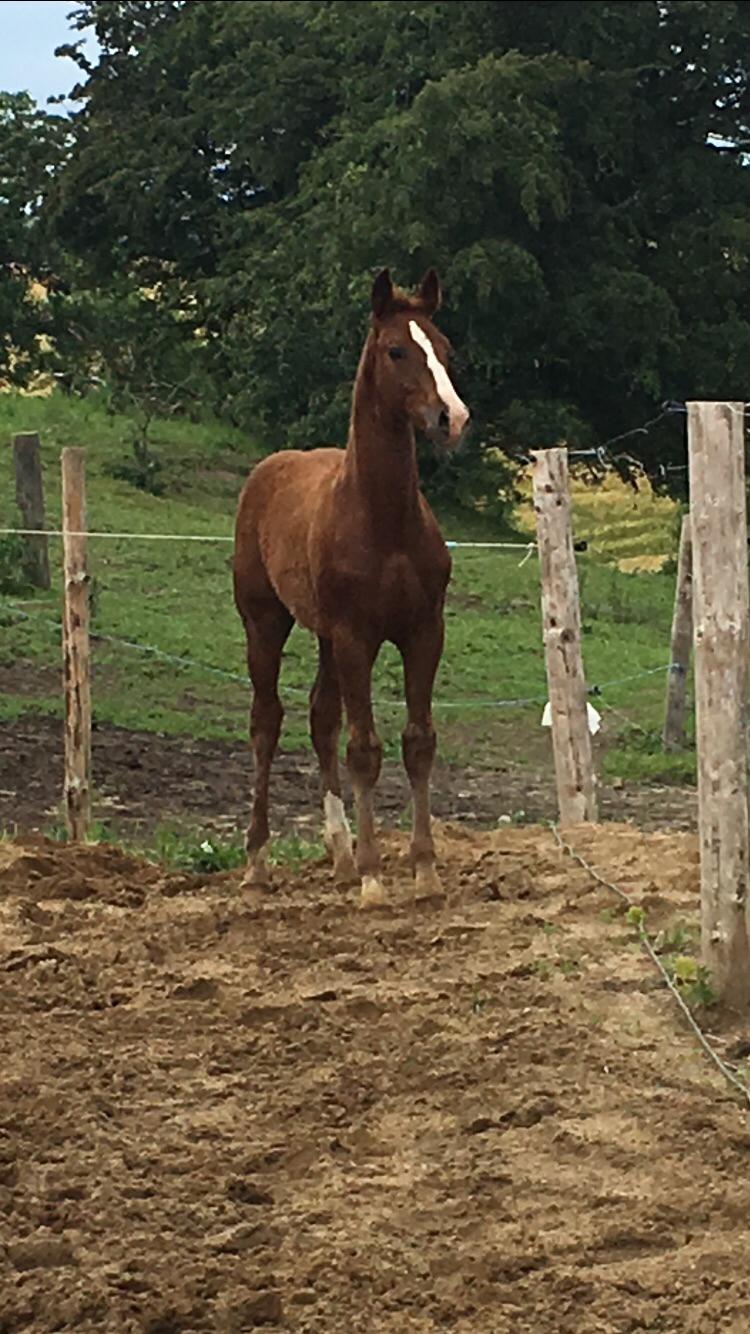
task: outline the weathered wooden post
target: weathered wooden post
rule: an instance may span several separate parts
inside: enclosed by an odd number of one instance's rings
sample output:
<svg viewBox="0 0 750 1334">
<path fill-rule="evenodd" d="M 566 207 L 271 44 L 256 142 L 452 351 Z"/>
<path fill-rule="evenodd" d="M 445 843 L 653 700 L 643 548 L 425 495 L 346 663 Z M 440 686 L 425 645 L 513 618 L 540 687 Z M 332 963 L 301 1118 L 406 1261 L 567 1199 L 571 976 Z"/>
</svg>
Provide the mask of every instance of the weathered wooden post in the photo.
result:
<svg viewBox="0 0 750 1334">
<path fill-rule="evenodd" d="M 50 589 L 50 575 L 47 537 L 38 533 L 45 528 L 44 499 L 39 436 L 35 433 L 22 433 L 14 435 L 12 444 L 13 450 L 17 505 L 21 516 L 21 527 L 34 531 L 23 536 L 24 556 L 23 563 L 25 575 L 33 586 L 45 589 Z"/>
<path fill-rule="evenodd" d="M 63 678 L 65 702 L 65 750 L 64 799 L 69 837 L 73 842 L 85 839 L 90 822 L 91 722 L 89 616 L 89 596 L 87 563 L 85 476 L 85 451 L 80 448 L 65 448 L 62 452 L 62 512 L 64 575 L 63 640 Z"/>
<path fill-rule="evenodd" d="M 582 661 L 578 579 L 573 546 L 568 478 L 567 448 L 554 448 L 535 452 L 533 478 L 542 592 L 543 630 L 550 704 L 553 746 L 560 822 L 564 825 L 597 819 L 596 789 L 587 708 L 587 694 Z"/>
<path fill-rule="evenodd" d="M 670 647 L 670 666 L 667 680 L 664 723 L 662 741 L 665 751 L 678 749 L 685 745 L 684 722 L 687 678 L 692 647 L 693 625 L 692 599 L 693 595 L 692 546 L 690 514 L 683 516 L 680 539 L 677 575 Z"/>
<path fill-rule="evenodd" d="M 693 558 L 695 671 L 701 889 L 702 952 L 718 996 L 729 1005 L 746 1008 L 750 1002 L 750 945 L 748 937 L 748 807 L 746 761 L 746 719 L 748 671 L 748 565 L 744 452 L 743 403 L 687 403 Z"/>
</svg>

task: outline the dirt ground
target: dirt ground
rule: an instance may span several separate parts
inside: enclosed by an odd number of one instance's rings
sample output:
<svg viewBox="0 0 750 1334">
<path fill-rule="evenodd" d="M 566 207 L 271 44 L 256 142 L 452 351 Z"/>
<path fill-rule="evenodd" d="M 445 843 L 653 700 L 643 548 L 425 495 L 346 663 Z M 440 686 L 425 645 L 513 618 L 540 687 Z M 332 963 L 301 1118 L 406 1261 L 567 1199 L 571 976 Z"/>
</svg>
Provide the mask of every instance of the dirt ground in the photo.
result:
<svg viewBox="0 0 750 1334">
<path fill-rule="evenodd" d="M 95 785 L 95 816 L 125 835 L 147 836 L 156 824 L 174 822 L 202 829 L 237 830 L 247 825 L 251 764 L 247 746 L 162 736 L 97 725 L 93 735 L 93 769 Z M 556 816 L 550 740 L 543 737 L 531 762 L 523 764 L 500 760 L 493 769 L 437 764 L 433 784 L 433 808 L 438 818 L 481 826 L 495 825 L 500 816 L 523 812 L 526 821 L 539 821 Z M 18 721 L 0 723 L 0 827 L 42 831 L 54 816 L 61 798 L 62 726 L 54 719 L 30 715 Z M 627 785 L 619 789 L 602 785 L 599 808 L 604 819 L 633 819 L 644 829 L 695 827 L 696 791 L 677 787 Z M 279 754 L 274 764 L 271 813 L 275 832 L 318 828 L 318 775 L 311 754 Z M 402 765 L 386 761 L 378 787 L 377 810 L 386 827 L 397 825 L 410 800 Z"/>
<path fill-rule="evenodd" d="M 622 1334 L 643 1330 L 687 1334 L 750 1330 L 750 1127 L 748 1116 L 707 1062 L 605 891 L 557 850 L 550 830 L 536 827 L 479 832 L 443 825 L 438 847 L 447 896 L 445 904 L 413 903 L 402 834 L 388 838 L 389 907 L 370 914 L 358 910 L 355 891 L 335 889 L 323 864 L 280 876 L 275 893 L 248 899 L 232 874 L 205 878 L 172 875 L 101 845 L 74 850 L 33 837 L 0 845 L 0 1313 L 1 1331 L 241 1332 L 263 1325 L 312 1334 L 427 1334 Z M 652 931 L 695 917 L 699 854 L 691 833 L 645 834 L 627 823 L 573 831 L 575 846 L 646 908 Z M 747 1026 L 708 1015 L 716 1046 L 735 1062 L 750 1050 Z"/>
</svg>

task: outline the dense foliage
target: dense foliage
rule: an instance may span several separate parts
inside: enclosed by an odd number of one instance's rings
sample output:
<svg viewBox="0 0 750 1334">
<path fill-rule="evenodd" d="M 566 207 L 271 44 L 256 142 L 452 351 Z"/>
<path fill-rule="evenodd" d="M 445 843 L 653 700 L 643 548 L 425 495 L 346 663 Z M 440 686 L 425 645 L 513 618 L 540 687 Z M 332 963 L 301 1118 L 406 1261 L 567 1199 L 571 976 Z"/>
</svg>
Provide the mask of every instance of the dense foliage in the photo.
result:
<svg viewBox="0 0 750 1334">
<path fill-rule="evenodd" d="M 654 416 L 664 398 L 749 396 L 745 369 L 750 362 L 750 180 L 743 153 L 750 121 L 748 5 L 720 0 L 478 0 L 463 4 L 422 0 L 107 1 L 75 10 L 77 28 L 95 28 L 102 56 L 92 67 L 73 45 L 65 50 L 79 61 L 78 105 L 64 162 L 47 117 L 24 108 L 21 138 L 0 111 L 0 171 L 23 190 L 6 160 L 29 133 L 50 165 L 42 214 L 46 242 L 68 279 L 48 309 L 64 365 L 110 367 L 119 305 L 128 329 L 144 320 L 134 355 L 178 365 L 172 378 L 272 446 L 342 438 L 372 271 L 386 262 L 406 285 L 434 263 L 443 275 L 447 303 L 442 321 L 460 353 L 456 377 L 476 416 L 475 451 L 554 443 L 597 444 Z M 654 433 L 629 439 L 628 448 L 650 462 L 681 453 L 680 429 L 670 419 Z M 2 261 L 40 262 L 26 246 L 30 220 L 0 193 L 14 226 Z M 26 194 L 39 201 L 39 177 L 31 170 Z"/>
</svg>

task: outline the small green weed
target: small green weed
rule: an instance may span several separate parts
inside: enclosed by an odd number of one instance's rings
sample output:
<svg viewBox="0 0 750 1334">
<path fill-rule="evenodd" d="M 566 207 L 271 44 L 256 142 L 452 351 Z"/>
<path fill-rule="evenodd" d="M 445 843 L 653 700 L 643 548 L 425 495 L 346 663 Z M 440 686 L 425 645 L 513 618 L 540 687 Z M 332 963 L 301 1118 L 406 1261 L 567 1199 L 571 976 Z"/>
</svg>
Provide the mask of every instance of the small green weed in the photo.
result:
<svg viewBox="0 0 750 1334">
<path fill-rule="evenodd" d="M 555 958 L 541 957 L 535 960 L 532 965 L 533 971 L 541 981 L 549 981 L 557 973 L 567 978 L 580 975 L 582 965 L 578 959 L 563 956 Z"/>
<path fill-rule="evenodd" d="M 681 950 L 694 944 L 698 933 L 698 926 L 681 920 L 659 933 L 652 943 L 656 952 L 662 954 L 664 967 L 673 985 L 689 1007 L 707 1007 L 715 1004 L 717 997 L 712 984 L 710 969 L 691 956 L 679 952 L 665 953 L 665 949 Z M 650 940 L 646 927 L 646 917 L 642 906 L 632 905 L 625 916 L 628 923 L 635 928 L 641 941 Z"/>
<path fill-rule="evenodd" d="M 658 933 L 653 946 L 658 954 L 677 954 L 682 955 L 695 946 L 700 934 L 699 924 L 680 919 Z"/>
<path fill-rule="evenodd" d="M 639 936 L 645 934 L 645 912 L 643 908 L 638 905 L 631 905 L 628 909 L 626 915 L 626 921 L 638 931 Z"/>
<path fill-rule="evenodd" d="M 624 910 L 622 906 L 614 906 L 602 909 L 599 914 L 600 920 L 607 924 L 612 924 L 617 922 L 624 914 Z"/>
<path fill-rule="evenodd" d="M 686 1003 L 690 1007 L 708 1007 L 716 1003 L 717 996 L 713 987 L 710 969 L 693 958 L 685 955 L 667 956 L 664 961 L 673 983 Z"/>
<path fill-rule="evenodd" d="M 531 966 L 535 975 L 542 981 L 549 981 L 552 976 L 553 970 L 552 962 L 547 958 L 540 958 L 533 961 Z"/>
<path fill-rule="evenodd" d="M 556 965 L 563 976 L 568 977 L 578 976 L 581 971 L 581 965 L 579 960 L 575 958 L 570 957 L 560 959 Z"/>
</svg>

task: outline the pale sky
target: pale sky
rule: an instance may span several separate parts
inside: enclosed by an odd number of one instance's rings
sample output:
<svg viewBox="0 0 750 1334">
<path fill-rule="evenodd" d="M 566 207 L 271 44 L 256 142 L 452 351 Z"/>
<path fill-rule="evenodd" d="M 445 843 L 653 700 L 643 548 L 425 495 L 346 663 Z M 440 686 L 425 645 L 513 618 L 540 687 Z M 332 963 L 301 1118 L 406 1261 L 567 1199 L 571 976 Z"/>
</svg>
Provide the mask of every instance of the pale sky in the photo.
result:
<svg viewBox="0 0 750 1334">
<path fill-rule="evenodd" d="M 0 0 L 0 90 L 7 92 L 27 91 L 44 107 L 48 96 L 68 93 L 77 81 L 78 69 L 69 59 L 54 58 L 55 47 L 78 38 L 79 34 L 69 27 L 66 16 L 77 7 L 76 0 Z M 87 36 L 87 50 L 92 57 L 96 47 L 95 38 Z"/>
</svg>

